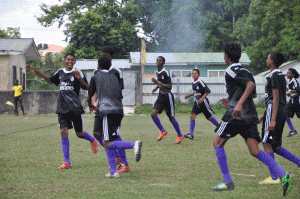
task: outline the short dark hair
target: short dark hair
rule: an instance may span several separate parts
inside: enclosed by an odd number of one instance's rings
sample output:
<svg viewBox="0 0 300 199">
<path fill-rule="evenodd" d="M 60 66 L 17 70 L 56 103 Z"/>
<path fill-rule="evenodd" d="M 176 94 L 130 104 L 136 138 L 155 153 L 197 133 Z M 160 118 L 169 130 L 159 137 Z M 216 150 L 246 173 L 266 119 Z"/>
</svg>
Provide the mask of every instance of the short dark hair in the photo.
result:
<svg viewBox="0 0 300 199">
<path fill-rule="evenodd" d="M 66 57 L 70 55 L 74 57 L 76 59 L 75 55 L 72 53 L 67 53 L 64 57 L 65 60 L 66 58 Z"/>
<path fill-rule="evenodd" d="M 200 71 L 197 69 L 193 69 L 193 71 L 197 71 L 200 76 Z"/>
<path fill-rule="evenodd" d="M 273 61 L 275 65 L 275 67 L 279 68 L 278 67 L 285 62 L 285 59 L 283 54 L 279 52 L 275 51 L 270 54 L 272 62 Z"/>
<path fill-rule="evenodd" d="M 165 58 L 162 56 L 158 56 L 158 58 L 162 58 L 164 63 L 165 63 Z"/>
<path fill-rule="evenodd" d="M 226 43 L 223 45 L 223 49 L 225 53 L 233 63 L 238 63 L 241 57 L 241 46 L 239 44 L 233 43 Z"/>
<path fill-rule="evenodd" d="M 299 78 L 299 73 L 297 72 L 298 71 L 293 68 L 289 68 L 289 69 L 292 73 L 295 79 L 296 77 L 296 79 Z"/>
<path fill-rule="evenodd" d="M 109 46 L 105 46 L 105 48 L 104 46 L 101 52 L 109 53 L 112 57 L 114 55 L 114 51 L 113 47 Z"/>
<path fill-rule="evenodd" d="M 111 63 L 110 59 L 109 59 L 106 57 L 100 57 L 98 60 L 98 69 L 100 68 L 104 70 L 109 70 L 111 66 Z"/>
</svg>

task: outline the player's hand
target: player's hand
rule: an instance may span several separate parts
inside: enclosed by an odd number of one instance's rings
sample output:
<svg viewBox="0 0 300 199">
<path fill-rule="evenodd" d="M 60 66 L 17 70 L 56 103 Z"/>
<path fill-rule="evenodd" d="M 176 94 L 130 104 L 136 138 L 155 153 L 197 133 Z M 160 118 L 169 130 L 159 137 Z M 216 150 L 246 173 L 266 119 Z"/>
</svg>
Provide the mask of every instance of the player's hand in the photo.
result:
<svg viewBox="0 0 300 199">
<path fill-rule="evenodd" d="M 91 114 L 92 113 L 95 112 L 98 108 L 92 104 L 89 106 L 89 110 Z"/>
<path fill-rule="evenodd" d="M 160 83 L 154 78 L 153 78 L 151 79 L 154 84 L 157 85 Z"/>
<path fill-rule="evenodd" d="M 233 119 L 234 118 L 242 116 L 242 106 L 241 105 L 237 105 L 234 109 L 232 115 Z"/>
<path fill-rule="evenodd" d="M 271 121 L 268 127 L 268 131 L 274 131 L 276 123 L 276 121 L 275 120 L 271 120 Z"/>
<path fill-rule="evenodd" d="M 253 98 L 257 98 L 257 92 L 254 96 L 253 94 Z"/>
<path fill-rule="evenodd" d="M 74 70 L 73 72 L 75 77 L 79 80 L 80 78 L 81 80 L 81 78 L 80 74 L 78 70 Z"/>
<path fill-rule="evenodd" d="M 153 89 L 152 92 L 152 94 L 155 94 L 156 90 L 157 89 Z"/>
<path fill-rule="evenodd" d="M 289 93 L 285 94 L 289 97 L 292 95 Z"/>
<path fill-rule="evenodd" d="M 204 100 L 205 99 L 200 98 L 198 101 L 199 106 Z"/>
<path fill-rule="evenodd" d="M 187 95 L 183 98 L 186 99 L 190 98 L 189 97 L 189 95 Z"/>
<path fill-rule="evenodd" d="M 229 101 L 228 98 L 224 98 L 220 100 L 219 99 L 220 104 L 225 107 L 229 105 Z"/>
<path fill-rule="evenodd" d="M 262 123 L 264 118 L 264 115 L 263 115 L 259 118 L 259 122 Z"/>
<path fill-rule="evenodd" d="M 36 72 L 36 69 L 31 65 L 28 64 L 24 67 L 26 67 L 26 69 L 34 73 Z"/>
</svg>

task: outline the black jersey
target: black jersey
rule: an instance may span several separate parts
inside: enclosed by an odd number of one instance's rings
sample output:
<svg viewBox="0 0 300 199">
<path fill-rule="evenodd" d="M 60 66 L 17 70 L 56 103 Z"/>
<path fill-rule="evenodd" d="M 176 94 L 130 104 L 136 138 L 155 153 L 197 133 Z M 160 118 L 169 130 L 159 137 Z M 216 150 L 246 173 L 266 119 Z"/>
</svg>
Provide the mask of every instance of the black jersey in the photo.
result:
<svg viewBox="0 0 300 199">
<path fill-rule="evenodd" d="M 273 89 L 278 89 L 279 91 L 279 103 L 283 105 L 287 104 L 286 103 L 286 80 L 284 75 L 279 69 L 275 69 L 277 70 L 274 70 L 269 74 L 266 76 L 267 83 L 266 81 L 265 90 L 265 104 L 268 104 L 273 103 Z"/>
<path fill-rule="evenodd" d="M 294 98 L 300 97 L 299 96 L 300 86 L 298 81 L 294 78 L 290 81 L 289 80 L 288 87 L 290 90 L 296 90 L 296 93 L 291 93 L 291 97 Z"/>
<path fill-rule="evenodd" d="M 255 106 L 253 99 L 253 96 L 256 92 L 256 87 L 250 96 L 246 100 L 243 105 L 242 112 L 242 116 L 237 118 L 232 118 L 232 114 L 233 110 L 237 104 L 244 92 L 246 88 L 247 83 L 250 81 L 255 82 L 253 75 L 250 71 L 246 69 L 239 63 L 235 63 L 228 67 L 226 71 L 225 77 L 226 89 L 228 94 L 229 104 L 226 112 L 222 119 L 225 123 L 230 121 L 234 123 L 245 124 L 258 124 L 259 122 Z"/>
<path fill-rule="evenodd" d="M 87 90 L 74 75 L 73 71 L 78 70 L 82 79 L 87 83 L 87 81 L 83 73 L 78 69 L 74 69 L 70 71 L 68 71 L 65 69 L 59 69 L 51 78 L 50 76 L 50 81 L 54 84 L 60 87 L 59 96 L 57 105 L 57 109 L 56 113 L 59 114 L 64 114 L 72 112 L 76 114 L 80 114 L 84 113 L 84 111 L 81 102 L 79 98 L 79 94 L 80 88 Z"/>
<path fill-rule="evenodd" d="M 159 83 L 168 84 L 172 84 L 171 79 L 171 78 L 168 71 L 164 68 L 159 72 L 157 71 L 155 72 L 157 76 L 157 81 L 161 82 Z M 165 88 L 167 87 L 160 86 L 159 93 L 163 94 L 167 94 L 172 90 L 169 88 Z"/>
<path fill-rule="evenodd" d="M 199 78 L 198 80 L 192 83 L 192 88 L 194 92 L 194 97 L 195 95 L 196 100 L 198 100 L 206 93 L 211 93 L 211 91 L 203 81 Z"/>
<path fill-rule="evenodd" d="M 88 93 L 91 97 L 97 92 L 98 105 L 97 103 L 98 110 L 96 111 L 96 115 L 101 116 L 107 115 L 110 114 L 116 114 L 123 115 L 123 107 L 121 93 L 121 88 L 118 80 L 116 76 L 112 74 L 110 74 L 108 70 L 104 70 L 100 72 L 98 72 L 92 76 L 90 83 L 89 91 Z"/>
</svg>

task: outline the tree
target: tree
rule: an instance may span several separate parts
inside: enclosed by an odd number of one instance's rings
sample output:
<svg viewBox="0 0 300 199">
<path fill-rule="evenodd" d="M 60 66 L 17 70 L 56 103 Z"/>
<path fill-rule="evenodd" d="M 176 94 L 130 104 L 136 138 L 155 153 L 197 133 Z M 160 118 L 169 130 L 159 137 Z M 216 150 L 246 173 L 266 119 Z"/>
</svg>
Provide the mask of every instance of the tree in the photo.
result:
<svg viewBox="0 0 300 199">
<path fill-rule="evenodd" d="M 0 38 L 21 38 L 20 27 L 16 28 L 8 27 L 7 30 L 1 30 L 0 28 Z"/>
</svg>

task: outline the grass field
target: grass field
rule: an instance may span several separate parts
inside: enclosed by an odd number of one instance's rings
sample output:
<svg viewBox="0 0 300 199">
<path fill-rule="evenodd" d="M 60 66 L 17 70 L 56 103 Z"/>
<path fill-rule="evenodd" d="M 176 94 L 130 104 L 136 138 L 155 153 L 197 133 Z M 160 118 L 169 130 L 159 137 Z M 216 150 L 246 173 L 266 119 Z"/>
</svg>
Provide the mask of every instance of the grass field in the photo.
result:
<svg viewBox="0 0 300 199">
<path fill-rule="evenodd" d="M 77 138 L 73 129 L 69 133 L 71 160 L 73 168 L 68 170 L 56 170 L 63 162 L 61 140 L 56 115 L 21 116 L 5 115 L 0 115 L 0 198 L 211 198 L 282 198 L 282 187 L 278 185 L 261 185 L 257 183 L 269 175 L 267 167 L 250 155 L 243 139 L 239 135 L 228 142 L 225 148 L 227 155 L 229 167 L 235 186 L 234 191 L 213 192 L 209 189 L 222 181 L 222 176 L 219 169 L 212 144 L 215 138 L 214 126 L 201 115 L 196 119 L 195 140 L 186 139 L 179 145 L 174 144 L 176 136 L 175 130 L 164 114 L 160 116 L 163 125 L 170 133 L 160 142 L 156 141 L 159 131 L 152 121 L 149 115 L 141 115 L 127 116 L 123 119 L 121 131 L 123 140 L 132 141 L 139 139 L 143 141 L 142 158 L 140 162 L 134 162 L 133 150 L 127 150 L 127 156 L 131 169 L 128 173 L 121 174 L 122 178 L 118 179 L 106 179 L 104 175 L 108 173 L 108 163 L 104 149 L 100 147 L 97 154 L 93 154 L 88 141 Z M 277 162 L 284 168 L 294 173 L 295 177 L 292 192 L 285 198 L 300 198 L 300 169 L 294 164 L 276 155 Z M 289 131 L 286 124 L 283 139 L 283 146 L 296 155 L 300 157 L 300 134 L 287 139 L 286 135 Z M 177 114 L 176 117 L 184 134 L 189 132 L 189 114 Z M 93 128 L 93 115 L 85 114 L 84 119 L 84 129 L 90 133 Z M 300 132 L 300 120 L 295 118 L 291 120 Z M 221 115 L 219 114 L 214 116 L 220 121 Z"/>
</svg>

